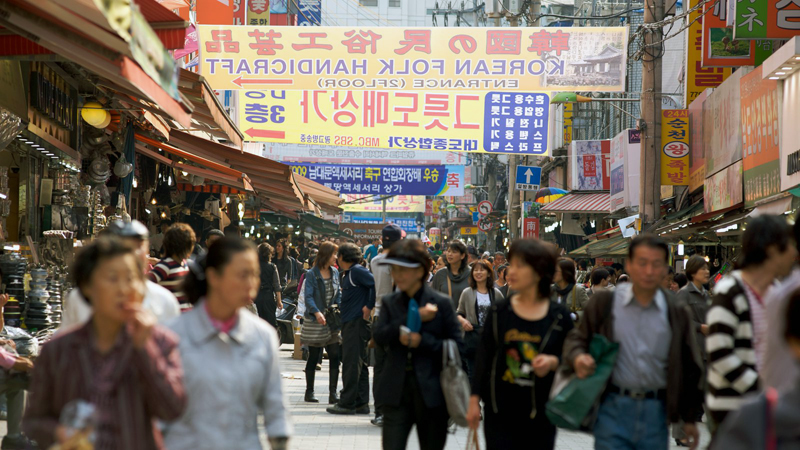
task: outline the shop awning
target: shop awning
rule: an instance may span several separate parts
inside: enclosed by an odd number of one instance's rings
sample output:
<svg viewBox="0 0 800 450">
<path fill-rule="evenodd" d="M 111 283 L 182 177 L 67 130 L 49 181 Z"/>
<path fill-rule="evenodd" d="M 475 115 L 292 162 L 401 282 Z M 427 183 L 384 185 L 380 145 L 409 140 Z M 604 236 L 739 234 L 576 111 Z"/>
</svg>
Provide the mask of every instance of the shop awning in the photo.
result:
<svg viewBox="0 0 800 450">
<path fill-rule="evenodd" d="M 298 174 L 292 173 L 293 178 L 298 187 L 303 194 L 308 197 L 308 200 L 312 201 L 324 211 L 335 215 L 341 212 L 339 205 L 344 201 L 340 196 L 338 192 L 324 186 Z"/>
<path fill-rule="evenodd" d="M 174 98 L 135 62 L 128 42 L 112 29 L 108 20 L 92 1 L 85 0 L 67 1 L 45 0 L 8 0 L 0 3 L 0 25 L 35 45 L 39 45 L 79 65 L 130 92 L 136 97 L 147 99 L 152 105 L 184 126 L 190 126 L 190 106 Z M 16 43 L 22 51 L 37 50 L 21 41 Z"/>
<path fill-rule="evenodd" d="M 540 211 L 548 213 L 575 213 L 598 214 L 608 214 L 610 209 L 610 195 L 607 193 L 570 193 L 542 207 Z"/>
<path fill-rule="evenodd" d="M 620 235 L 614 237 L 592 241 L 579 248 L 569 252 L 568 256 L 596 258 L 600 257 L 624 255 L 631 240 Z"/>
<path fill-rule="evenodd" d="M 191 103 L 193 107 L 191 130 L 205 131 L 216 137 L 230 141 L 235 148 L 241 148 L 243 144 L 243 136 L 231 119 L 220 104 L 214 92 L 203 77 L 188 70 L 180 69 L 179 76 L 179 90 Z"/>
<path fill-rule="evenodd" d="M 785 214 L 787 211 L 791 211 L 791 208 L 793 196 L 790 194 L 759 205 L 749 213 L 749 217 L 755 217 L 766 214 L 777 215 Z"/>
<path fill-rule="evenodd" d="M 266 201 L 270 207 L 296 217 L 298 211 L 305 211 L 307 206 L 302 194 L 292 181 L 290 167 L 284 164 L 251 154 L 174 129 L 170 134 L 170 142 L 200 157 L 223 164 L 247 174 L 259 197 Z"/>
<path fill-rule="evenodd" d="M 305 213 L 300 215 L 301 223 L 309 227 L 318 234 L 329 235 L 338 233 L 338 225 L 332 222 L 320 218 L 312 214 Z"/>
<path fill-rule="evenodd" d="M 137 134 L 137 140 L 142 143 L 136 143 L 136 151 L 161 163 L 174 168 L 179 171 L 184 171 L 190 174 L 200 177 L 228 186 L 235 188 L 241 191 L 254 191 L 247 176 L 247 175 L 241 172 L 219 164 L 189 155 L 181 150 Z M 149 148 L 145 147 L 142 142 L 160 148 L 166 152 L 202 165 L 204 167 L 199 167 L 170 159 Z"/>
</svg>

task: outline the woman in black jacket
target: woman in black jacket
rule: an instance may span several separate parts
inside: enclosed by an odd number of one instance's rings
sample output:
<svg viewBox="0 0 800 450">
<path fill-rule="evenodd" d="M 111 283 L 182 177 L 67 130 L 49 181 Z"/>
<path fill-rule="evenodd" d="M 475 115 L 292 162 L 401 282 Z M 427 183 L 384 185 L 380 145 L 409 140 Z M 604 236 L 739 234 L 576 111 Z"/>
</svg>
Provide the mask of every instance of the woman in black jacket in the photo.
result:
<svg viewBox="0 0 800 450">
<path fill-rule="evenodd" d="M 517 240 L 512 246 L 509 253 L 510 265 L 507 276 L 511 288 L 518 293 L 496 304 L 490 309 L 478 351 L 468 418 L 471 428 L 476 429 L 480 422 L 480 400 L 485 402 L 484 429 L 488 449 L 554 449 L 557 429 L 546 418 L 545 409 L 566 336 L 573 326 L 569 311 L 564 305 L 550 301 L 550 289 L 556 265 L 556 256 L 548 246 L 537 240 Z"/>
<path fill-rule="evenodd" d="M 450 298 L 433 290 L 425 283 L 432 260 L 420 240 L 404 240 L 394 246 L 380 264 L 391 264 L 391 274 L 398 291 L 384 298 L 377 326 L 373 334 L 376 343 L 388 348 L 384 372 L 393 375 L 378 377 L 375 395 L 377 402 L 383 404 L 384 423 L 382 440 L 384 450 L 401 450 L 406 448 L 411 429 L 416 425 L 420 448 L 424 450 L 441 450 L 446 446 L 448 414 L 440 382 L 443 342 L 447 339 L 454 340 L 460 347 L 462 331 Z"/>
<path fill-rule="evenodd" d="M 272 260 L 273 264 L 277 267 L 282 288 L 288 286 L 294 281 L 298 281 L 300 276 L 296 259 L 289 255 L 289 251 L 288 244 L 286 239 L 279 239 L 276 243 L 274 256 Z"/>
<path fill-rule="evenodd" d="M 272 248 L 268 243 L 263 243 L 258 246 L 258 252 L 260 268 L 260 287 L 255 302 L 259 316 L 270 324 L 277 329 L 276 310 L 282 308 L 281 293 L 281 284 L 276 266 L 270 262 L 273 252 Z"/>
</svg>

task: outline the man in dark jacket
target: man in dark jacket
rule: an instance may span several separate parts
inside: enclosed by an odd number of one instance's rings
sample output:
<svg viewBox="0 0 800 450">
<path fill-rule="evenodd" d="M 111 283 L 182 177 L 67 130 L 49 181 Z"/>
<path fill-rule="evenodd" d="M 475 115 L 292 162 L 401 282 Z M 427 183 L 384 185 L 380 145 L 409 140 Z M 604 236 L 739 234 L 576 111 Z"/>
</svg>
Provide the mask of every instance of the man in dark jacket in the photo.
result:
<svg viewBox="0 0 800 450">
<path fill-rule="evenodd" d="M 642 235 L 631 241 L 626 266 L 631 282 L 618 286 L 614 292 L 605 291 L 596 293 L 585 309 L 579 327 L 572 330 L 565 341 L 563 360 L 574 369 L 578 378 L 584 378 L 595 372 L 595 361 L 589 353 L 589 345 L 594 334 L 599 334 L 619 344 L 618 358 L 600 405 L 594 425 L 595 449 L 602 450 L 646 449 L 666 450 L 668 445 L 668 424 L 683 420 L 690 447 L 694 450 L 699 442 L 699 433 L 695 423 L 702 397 L 701 385 L 702 365 L 689 309 L 686 305 L 678 302 L 659 286 L 667 271 L 669 249 L 664 241 L 652 235 Z"/>
<path fill-rule="evenodd" d="M 339 248 L 338 263 L 341 274 L 342 299 L 341 304 L 342 330 L 342 375 L 344 387 L 339 403 L 326 409 L 330 414 L 369 414 L 369 379 L 367 347 L 371 334 L 370 323 L 371 313 L 376 301 L 375 281 L 373 276 L 366 268 L 359 264 L 362 258 L 361 251 L 355 244 L 345 243 Z"/>
</svg>

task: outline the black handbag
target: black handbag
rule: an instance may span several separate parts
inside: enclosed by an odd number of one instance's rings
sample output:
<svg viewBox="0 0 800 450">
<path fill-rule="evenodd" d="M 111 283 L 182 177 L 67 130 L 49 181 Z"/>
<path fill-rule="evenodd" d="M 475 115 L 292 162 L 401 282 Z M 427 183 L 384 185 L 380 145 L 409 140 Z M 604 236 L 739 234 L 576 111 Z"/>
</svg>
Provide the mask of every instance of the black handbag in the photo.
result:
<svg viewBox="0 0 800 450">
<path fill-rule="evenodd" d="M 334 306 L 327 308 L 324 314 L 327 325 L 332 332 L 337 332 L 342 329 L 342 325 L 341 312 L 337 306 Z"/>
<path fill-rule="evenodd" d="M 464 353 L 465 357 L 469 358 L 473 358 L 477 353 L 478 348 L 480 344 L 482 328 L 475 328 L 470 331 L 466 331 L 464 337 Z"/>
</svg>

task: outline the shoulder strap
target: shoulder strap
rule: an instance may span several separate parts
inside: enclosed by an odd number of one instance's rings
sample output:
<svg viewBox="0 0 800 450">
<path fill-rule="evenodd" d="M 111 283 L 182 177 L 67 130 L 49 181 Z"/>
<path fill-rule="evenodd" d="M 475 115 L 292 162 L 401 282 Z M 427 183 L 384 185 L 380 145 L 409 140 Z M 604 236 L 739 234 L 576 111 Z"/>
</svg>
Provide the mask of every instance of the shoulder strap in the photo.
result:
<svg viewBox="0 0 800 450">
<path fill-rule="evenodd" d="M 766 402 L 767 400 L 766 411 L 766 425 L 765 450 L 777 450 L 777 438 L 775 426 L 775 411 L 777 407 L 778 399 L 778 394 L 776 389 L 772 387 L 768 387 L 765 392 Z"/>
</svg>

